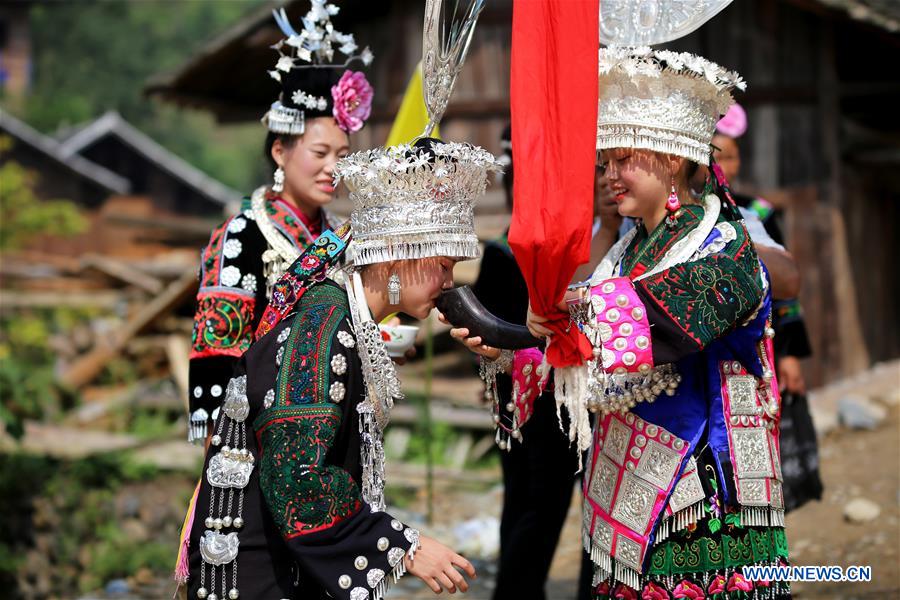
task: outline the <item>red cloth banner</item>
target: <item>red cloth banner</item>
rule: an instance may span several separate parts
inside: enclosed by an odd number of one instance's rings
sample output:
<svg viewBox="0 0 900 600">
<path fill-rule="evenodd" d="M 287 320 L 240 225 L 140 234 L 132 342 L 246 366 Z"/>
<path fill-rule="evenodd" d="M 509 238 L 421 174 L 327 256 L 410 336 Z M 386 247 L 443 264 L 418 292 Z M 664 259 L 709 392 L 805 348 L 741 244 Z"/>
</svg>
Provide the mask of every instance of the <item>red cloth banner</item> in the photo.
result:
<svg viewBox="0 0 900 600">
<path fill-rule="evenodd" d="M 569 316 L 556 308 L 578 266 L 589 260 L 595 166 L 598 88 L 599 0 L 516 0 L 513 10 L 511 73 L 511 112 L 513 153 L 515 164 L 514 203 L 509 242 L 527 284 L 533 311 L 550 319 L 547 326 L 555 332 L 547 353 L 548 361 L 555 367 L 578 365 L 591 355 L 591 348 L 585 337 L 575 328 L 569 329 Z"/>
</svg>

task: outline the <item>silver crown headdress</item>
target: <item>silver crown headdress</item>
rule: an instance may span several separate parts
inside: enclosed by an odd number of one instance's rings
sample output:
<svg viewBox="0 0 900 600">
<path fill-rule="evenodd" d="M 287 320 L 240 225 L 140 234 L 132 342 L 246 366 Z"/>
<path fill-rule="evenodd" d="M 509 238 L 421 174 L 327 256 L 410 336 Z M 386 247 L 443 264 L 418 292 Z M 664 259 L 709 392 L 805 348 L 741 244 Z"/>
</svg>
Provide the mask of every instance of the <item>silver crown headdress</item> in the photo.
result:
<svg viewBox="0 0 900 600">
<path fill-rule="evenodd" d="M 331 22 L 331 17 L 339 13 L 339 7 L 324 0 L 311 0 L 311 8 L 302 19 L 303 28 L 298 32 L 290 23 L 284 8 L 273 10 L 273 16 L 278 26 L 286 37 L 271 47 L 278 52 L 279 57 L 274 69 L 267 73 L 282 85 L 280 97 L 261 119 L 270 131 L 281 134 L 299 135 L 304 132 L 306 117 L 334 115 L 342 129 L 349 132 L 357 131 L 369 115 L 371 103 L 372 89 L 362 74 L 352 73 L 348 77 L 344 70 L 356 60 L 368 66 L 374 57 L 368 46 L 359 53 L 353 34 L 346 34 L 336 30 Z M 341 93 L 352 88 L 349 98 L 354 106 L 346 107 L 341 104 Z M 332 63 L 336 50 L 347 57 L 343 62 Z M 339 79 L 351 78 L 344 86 L 337 85 Z"/>
<path fill-rule="evenodd" d="M 652 50 L 648 47 L 628 48 L 613 47 L 599 50 L 599 82 L 600 94 L 598 111 L 597 150 L 620 147 L 640 148 L 681 156 L 701 164 L 708 164 L 717 121 L 733 102 L 731 89 L 745 89 L 745 84 L 739 75 L 696 55 L 663 50 Z"/>
<path fill-rule="evenodd" d="M 352 203 L 351 224 L 353 240 L 348 249 L 348 257 L 357 265 L 438 256 L 448 256 L 460 259 L 475 258 L 480 254 L 474 226 L 474 205 L 476 198 L 484 193 L 490 172 L 501 168 L 492 154 L 481 148 L 464 143 L 448 142 L 423 137 L 414 145 L 401 145 L 355 153 L 338 162 L 334 170 L 335 181 L 343 181 L 349 189 Z M 470 43 L 475 23 L 485 0 L 467 0 L 468 8 L 460 13 L 454 8 L 449 24 L 443 18 L 443 0 L 427 0 L 423 38 L 423 90 L 429 121 L 422 136 L 427 136 L 441 120 Z"/>
</svg>

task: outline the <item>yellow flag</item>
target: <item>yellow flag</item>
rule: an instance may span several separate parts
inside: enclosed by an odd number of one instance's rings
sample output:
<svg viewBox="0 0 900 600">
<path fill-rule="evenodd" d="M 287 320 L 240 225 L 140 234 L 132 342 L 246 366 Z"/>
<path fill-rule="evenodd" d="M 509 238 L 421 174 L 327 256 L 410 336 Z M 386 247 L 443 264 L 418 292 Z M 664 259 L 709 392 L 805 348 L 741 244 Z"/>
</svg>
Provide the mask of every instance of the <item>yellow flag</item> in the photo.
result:
<svg viewBox="0 0 900 600">
<path fill-rule="evenodd" d="M 398 112 L 387 139 L 386 145 L 391 146 L 404 143 L 410 143 L 422 134 L 428 122 L 428 116 L 423 97 L 421 62 L 415 68 L 406 90 Z M 436 126 L 431 135 L 436 138 L 440 137 L 439 131 Z"/>
</svg>

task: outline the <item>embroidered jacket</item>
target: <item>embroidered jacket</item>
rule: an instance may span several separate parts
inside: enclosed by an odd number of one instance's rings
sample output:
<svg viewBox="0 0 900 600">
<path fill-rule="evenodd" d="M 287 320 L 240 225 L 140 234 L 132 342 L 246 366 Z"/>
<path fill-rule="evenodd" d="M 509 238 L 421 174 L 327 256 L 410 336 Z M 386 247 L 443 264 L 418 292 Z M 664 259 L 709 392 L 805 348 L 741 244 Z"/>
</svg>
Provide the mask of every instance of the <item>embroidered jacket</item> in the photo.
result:
<svg viewBox="0 0 900 600">
<path fill-rule="evenodd" d="M 238 358 L 249 348 L 256 327 L 267 304 L 263 254 L 270 248 L 254 217 L 250 198 L 245 198 L 239 212 L 213 231 L 210 241 L 201 253 L 200 280 L 191 346 L 189 377 L 189 441 L 204 440 L 210 422 L 214 420 L 213 414 L 222 402 L 224 391 Z M 300 252 L 308 246 L 324 229 L 335 226 L 324 211 L 321 222 L 309 223 L 284 201 L 269 194 L 266 204 L 268 215 L 276 230 Z"/>
<path fill-rule="evenodd" d="M 722 483 L 721 502 L 740 511 L 745 525 L 784 526 L 778 441 L 779 395 L 773 373 L 769 283 L 741 221 L 728 221 L 723 214 L 710 221 L 711 207 L 718 214 L 718 202 L 686 206 L 674 234 L 662 223 L 649 235 L 642 227 L 619 243 L 628 244 L 611 274 L 592 281 L 590 336 L 602 368 L 600 383 L 605 401 L 615 396 L 631 409 L 598 414 L 584 480 L 583 541 L 603 579 L 611 576 L 635 589 L 640 589 L 654 544 L 695 517 L 704 497 L 696 460 L 708 448 Z M 687 259 L 668 264 L 674 257 L 687 251 Z M 531 387 L 540 387 L 538 378 L 529 379 Z M 752 552 L 744 564 L 755 564 Z M 561 374 L 557 372 L 556 385 L 559 393 Z"/>
<path fill-rule="evenodd" d="M 361 495 L 360 439 L 356 406 L 364 397 L 365 385 L 344 289 L 328 279 L 308 287 L 289 316 L 276 323 L 240 360 L 234 377 L 245 377 L 246 395 L 246 445 L 253 467 L 243 491 L 242 528 L 220 530 L 224 533 L 236 532 L 235 562 L 228 561 L 213 575 L 209 560 L 202 565 L 204 537 L 211 535 L 205 519 L 222 515 L 216 493 L 215 456 L 225 452 L 225 432 L 231 426 L 228 400 L 217 423 L 217 434 L 208 452 L 191 531 L 189 597 L 194 598 L 202 584 L 211 591 L 210 583 L 224 571 L 230 589 L 232 568 L 240 597 L 266 599 L 319 599 L 327 596 L 335 599 L 381 598 L 390 580 L 403 573 L 403 556 L 418 544 L 418 533 L 383 512 L 373 512 Z M 235 514 L 229 499 L 229 516 Z"/>
</svg>

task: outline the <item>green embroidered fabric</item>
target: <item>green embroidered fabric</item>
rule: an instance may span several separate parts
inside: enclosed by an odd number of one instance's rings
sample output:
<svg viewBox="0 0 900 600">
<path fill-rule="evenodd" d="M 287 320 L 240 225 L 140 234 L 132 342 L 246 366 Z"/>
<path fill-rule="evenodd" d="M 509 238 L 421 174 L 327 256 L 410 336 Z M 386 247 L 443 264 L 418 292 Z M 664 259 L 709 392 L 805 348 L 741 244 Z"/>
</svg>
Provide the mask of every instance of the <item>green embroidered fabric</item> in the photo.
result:
<svg viewBox="0 0 900 600">
<path fill-rule="evenodd" d="M 753 311 L 759 304 L 763 292 L 758 280 L 758 262 L 750 244 L 744 228 L 739 223 L 732 223 L 738 237 L 726 246 L 722 253 L 714 254 L 693 262 L 683 263 L 649 277 L 639 283 L 677 326 L 702 347 L 734 327 L 738 321 Z"/>
<path fill-rule="evenodd" d="M 644 227 L 640 226 L 624 255 L 622 273 L 630 274 L 640 265 L 642 266 L 635 276 L 652 268 L 671 247 L 675 243 L 689 233 L 701 220 L 705 212 L 704 207 L 700 205 L 687 205 L 682 208 L 682 215 L 679 219 L 679 228 L 673 231 L 666 226 L 664 220 L 660 222 L 654 231 L 648 233 Z"/>
<path fill-rule="evenodd" d="M 658 576 L 663 575 L 709 572 L 718 570 L 768 562 L 778 559 L 787 559 L 788 553 L 787 539 L 783 529 L 775 527 L 770 528 L 730 526 L 730 531 L 713 534 L 703 525 L 699 523 L 697 531 L 688 533 L 678 532 L 652 550 L 649 574 Z M 704 534 L 696 535 L 701 529 L 706 529 Z"/>
<path fill-rule="evenodd" d="M 328 402 L 332 374 L 330 363 L 335 336 L 342 322 L 349 317 L 349 306 L 346 293 L 335 285 L 323 283 L 312 286 L 306 293 L 295 308 L 297 314 L 291 326 L 291 333 L 284 347 L 284 358 L 277 377 L 275 406 Z"/>
<path fill-rule="evenodd" d="M 333 444 L 341 422 L 342 411 L 336 404 L 325 403 L 304 406 L 274 407 L 265 413 L 265 423 L 256 431 L 261 450 L 260 467 L 260 485 L 271 513 L 283 536 L 287 539 L 325 529 L 356 513 L 361 508 L 360 489 L 348 472 L 338 467 L 325 464 L 326 455 Z"/>
</svg>

